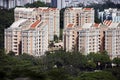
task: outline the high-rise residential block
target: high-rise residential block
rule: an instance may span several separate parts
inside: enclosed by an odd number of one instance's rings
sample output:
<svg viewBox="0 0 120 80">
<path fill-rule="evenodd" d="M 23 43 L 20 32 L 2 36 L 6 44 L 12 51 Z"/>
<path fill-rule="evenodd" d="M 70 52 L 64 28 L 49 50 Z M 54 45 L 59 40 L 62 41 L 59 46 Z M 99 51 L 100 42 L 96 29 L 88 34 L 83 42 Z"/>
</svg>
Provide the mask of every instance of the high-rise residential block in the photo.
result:
<svg viewBox="0 0 120 80">
<path fill-rule="evenodd" d="M 22 44 L 22 53 L 27 53 L 34 56 L 40 56 L 44 55 L 45 52 L 48 51 L 48 25 L 44 22 L 42 22 L 38 20 L 37 21 L 33 23 L 30 27 L 30 29 L 22 31 L 22 36 L 21 34 L 22 38 L 21 37 L 22 41 L 21 39 Z"/>
<path fill-rule="evenodd" d="M 16 21 L 22 18 L 27 19 L 31 22 L 33 22 L 37 19 L 40 18 L 40 20 L 47 21 L 48 21 L 48 27 L 49 41 L 55 40 L 54 39 L 54 35 L 57 35 L 59 38 L 59 33 L 60 19 L 60 13 L 59 9 L 55 8 L 41 7 L 37 8 L 15 8 L 14 12 L 14 16 L 15 20 Z"/>
<path fill-rule="evenodd" d="M 78 45 L 78 51 L 79 51 L 86 55 L 90 53 L 91 52 L 99 52 L 100 50 L 100 46 L 101 48 L 100 43 L 101 43 L 100 36 L 100 29 L 97 27 L 99 27 L 99 23 L 96 27 L 96 23 L 95 25 L 91 23 L 86 23 L 85 25 L 84 23 L 82 30 L 79 30 L 78 33 L 78 43 L 79 47 Z"/>
<path fill-rule="evenodd" d="M 15 21 L 9 28 L 5 29 L 5 34 L 4 38 L 5 38 L 4 44 L 6 52 L 9 53 L 9 51 L 11 51 L 15 52 L 16 55 L 19 55 L 21 51 L 21 31 L 26 29 L 20 25 L 24 25 L 22 26 L 26 25 L 27 21 L 26 19 L 20 19 L 22 20 Z"/>
<path fill-rule="evenodd" d="M 112 59 L 116 57 L 120 57 L 120 23 L 111 23 L 111 24 L 105 32 L 105 49 L 108 53 L 108 54 L 110 57 Z"/>
<path fill-rule="evenodd" d="M 102 52 L 106 50 L 111 59 L 115 58 L 116 57 L 120 57 L 120 49 L 119 45 L 120 41 L 119 39 L 120 33 L 120 23 L 118 21 L 112 20 L 106 20 L 102 23 L 99 24 L 95 23 L 94 22 L 94 9 L 90 8 L 66 8 L 64 14 L 64 25 L 63 38 L 64 48 L 66 51 L 70 51 L 70 52 L 74 51 L 78 51 L 84 54 L 85 55 L 89 54 L 91 52 L 96 52 L 94 53 L 101 52 Z M 114 14 L 113 14 L 114 16 L 116 15 Z M 119 15 L 118 13 L 117 15 Z"/>
<path fill-rule="evenodd" d="M 36 17 L 37 13 L 35 8 L 22 8 L 16 7 L 14 10 L 14 17 L 15 21 L 18 21 L 20 19 L 27 19 L 32 22 L 34 22 L 36 20 L 37 16 Z"/>
<path fill-rule="evenodd" d="M 89 54 L 91 52 L 96 52 L 94 53 L 100 52 L 107 51 L 109 56 L 110 56 L 111 60 L 112 59 L 116 57 L 120 57 L 120 46 L 119 48 L 120 44 L 119 45 L 120 41 L 120 23 L 116 23 L 111 21 L 106 20 L 103 24 L 99 24 L 93 23 L 95 24 L 89 23 L 85 23 L 82 27 L 78 29 L 75 25 L 71 24 L 69 24 L 69 26 L 65 29 L 64 30 L 63 36 L 64 48 L 66 51 L 70 51 L 71 52 L 76 50 L 84 54 L 85 55 Z"/>
<path fill-rule="evenodd" d="M 75 28 L 74 29 L 75 25 L 73 24 L 69 24 L 67 28 L 65 30 L 64 28 L 63 35 L 63 40 L 64 46 L 63 46 L 66 51 L 70 51 L 71 52 L 76 50 L 77 46 L 77 32 Z"/>
<path fill-rule="evenodd" d="M 64 28 L 63 37 L 64 45 L 64 49 L 66 49 L 66 51 L 71 51 L 78 50 L 78 30 L 81 30 L 84 24 L 89 23 L 93 24 L 94 22 L 94 9 L 92 8 L 66 8 L 64 14 Z"/>
<path fill-rule="evenodd" d="M 68 27 L 67 26 L 67 25 L 72 24 L 76 24 L 78 28 L 82 27 L 85 23 L 94 23 L 94 9 L 92 8 L 66 8 L 64 14 L 64 28 Z"/>
<path fill-rule="evenodd" d="M 15 8 L 14 13 L 15 22 L 9 27 L 10 28 L 5 29 L 5 48 L 8 54 L 10 50 L 16 53 L 16 55 L 19 55 L 21 53 L 26 53 L 30 54 L 34 56 L 40 56 L 44 54 L 48 49 L 48 42 L 54 40 L 54 35 L 57 35 L 59 38 L 59 9 L 55 8 L 41 7 L 37 8 Z"/>
</svg>

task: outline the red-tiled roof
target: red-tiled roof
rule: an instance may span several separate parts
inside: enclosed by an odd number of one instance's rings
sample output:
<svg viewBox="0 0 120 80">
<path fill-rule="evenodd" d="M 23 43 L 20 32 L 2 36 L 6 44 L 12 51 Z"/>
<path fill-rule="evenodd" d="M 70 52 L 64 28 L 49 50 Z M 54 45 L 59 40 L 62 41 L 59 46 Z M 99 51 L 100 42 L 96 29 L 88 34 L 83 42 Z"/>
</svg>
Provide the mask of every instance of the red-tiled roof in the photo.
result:
<svg viewBox="0 0 120 80">
<path fill-rule="evenodd" d="M 68 27 L 68 28 L 72 28 L 73 24 L 69 24 Z"/>
<path fill-rule="evenodd" d="M 107 20 L 106 23 L 106 25 L 110 22 Z"/>
<path fill-rule="evenodd" d="M 92 8 L 84 8 L 84 10 L 92 10 Z"/>
<path fill-rule="evenodd" d="M 31 27 L 31 28 L 35 28 L 40 22 L 40 20 L 38 20 L 32 24 Z"/>
<path fill-rule="evenodd" d="M 113 22 L 110 20 L 106 20 L 102 23 L 108 26 L 111 26 L 109 25 Z"/>
<path fill-rule="evenodd" d="M 110 26 L 112 22 L 111 19 L 108 24 L 108 26 Z"/>
</svg>

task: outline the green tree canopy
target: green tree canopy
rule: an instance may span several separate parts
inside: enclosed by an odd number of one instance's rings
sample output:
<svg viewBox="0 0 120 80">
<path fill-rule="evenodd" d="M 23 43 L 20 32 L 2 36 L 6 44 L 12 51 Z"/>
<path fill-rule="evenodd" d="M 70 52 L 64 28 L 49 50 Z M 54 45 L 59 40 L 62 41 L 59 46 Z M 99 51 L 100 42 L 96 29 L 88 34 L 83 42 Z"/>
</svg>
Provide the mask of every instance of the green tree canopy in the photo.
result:
<svg viewBox="0 0 120 80">
<path fill-rule="evenodd" d="M 39 7 L 47 7 L 47 6 L 44 2 L 38 1 L 36 2 L 31 3 L 33 4 L 29 4 L 29 3 L 25 5 L 25 7 L 29 7 L 33 8 L 34 7 L 38 8 Z"/>
<path fill-rule="evenodd" d="M 102 71 L 98 71 L 100 72 L 85 72 L 81 74 L 80 75 L 76 80 L 118 80 L 115 78 L 116 77 L 111 74 L 113 73 Z"/>
<path fill-rule="evenodd" d="M 116 63 L 119 68 L 120 64 L 120 58 L 117 57 L 112 60 L 112 61 L 115 65 Z"/>
</svg>

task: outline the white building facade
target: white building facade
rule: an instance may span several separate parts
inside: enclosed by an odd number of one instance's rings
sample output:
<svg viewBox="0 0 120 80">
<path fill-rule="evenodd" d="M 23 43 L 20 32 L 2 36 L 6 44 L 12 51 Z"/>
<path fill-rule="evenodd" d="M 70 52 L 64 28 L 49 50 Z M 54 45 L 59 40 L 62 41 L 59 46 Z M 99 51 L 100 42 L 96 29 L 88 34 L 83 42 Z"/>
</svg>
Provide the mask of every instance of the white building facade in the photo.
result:
<svg viewBox="0 0 120 80">
<path fill-rule="evenodd" d="M 120 23 L 113 23 L 109 26 L 108 30 L 105 31 L 105 49 L 108 53 L 108 54 L 110 57 L 112 59 L 116 57 L 120 57 Z"/>
<path fill-rule="evenodd" d="M 95 28 L 90 28 L 88 29 L 83 29 L 79 31 L 79 51 L 83 53 L 85 55 L 89 54 L 91 52 L 95 52 L 95 53 L 100 51 L 100 30 Z"/>
<path fill-rule="evenodd" d="M 32 29 L 34 28 L 31 29 L 22 31 L 22 53 L 26 53 L 31 55 L 39 57 L 40 56 L 45 55 L 45 52 L 48 51 L 48 25 L 42 22 L 40 23 L 36 26 L 34 26 L 38 28 L 36 28 Z"/>
<path fill-rule="evenodd" d="M 16 7 L 14 11 L 14 15 L 15 21 L 9 28 L 5 29 L 5 42 L 4 40 L 5 48 L 6 52 L 9 53 L 11 51 L 15 52 L 17 56 L 18 55 L 23 53 L 27 53 L 34 56 L 41 56 L 45 54 L 45 53 L 48 49 L 48 45 L 49 41 L 55 40 L 54 39 L 54 35 L 57 35 L 59 38 L 59 9 L 55 8 L 42 7 L 36 8 L 25 8 L 19 7 L 21 8 Z"/>
</svg>

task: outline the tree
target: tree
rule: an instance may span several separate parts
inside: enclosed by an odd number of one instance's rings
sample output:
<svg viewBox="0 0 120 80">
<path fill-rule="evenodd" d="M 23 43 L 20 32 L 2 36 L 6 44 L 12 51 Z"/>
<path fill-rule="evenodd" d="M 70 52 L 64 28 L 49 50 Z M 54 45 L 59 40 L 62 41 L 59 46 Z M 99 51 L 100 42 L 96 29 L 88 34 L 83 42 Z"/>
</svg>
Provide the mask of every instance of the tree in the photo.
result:
<svg viewBox="0 0 120 80">
<path fill-rule="evenodd" d="M 116 67 L 112 68 L 109 68 L 104 71 L 111 72 L 117 79 L 118 80 L 120 79 L 120 67 Z"/>
<path fill-rule="evenodd" d="M 96 68 L 96 64 L 91 60 L 88 60 L 87 64 L 86 65 L 86 69 L 91 70 L 89 71 L 93 70 L 92 71 Z"/>
<path fill-rule="evenodd" d="M 109 57 L 106 53 L 91 53 L 87 55 L 87 59 L 89 60 L 93 60 L 93 62 L 98 66 L 96 67 L 101 67 L 103 69 L 107 67 L 107 65 L 111 63 L 111 61 Z"/>
<path fill-rule="evenodd" d="M 8 53 L 8 55 L 13 56 L 15 56 L 15 52 L 11 51 Z"/>
<path fill-rule="evenodd" d="M 63 29 L 64 27 L 64 14 L 65 8 L 62 8 L 60 11 L 60 28 Z"/>
<path fill-rule="evenodd" d="M 8 27 L 13 23 L 14 19 L 14 13 L 13 9 L 8 10 L 4 9 L 0 9 L 0 44 L 1 42 L 0 47 L 2 50 L 4 47 L 4 29 Z"/>
<path fill-rule="evenodd" d="M 47 72 L 49 73 L 47 73 L 50 80 L 72 80 L 72 77 L 71 79 L 70 75 L 67 74 L 64 70 L 65 69 L 60 68 L 58 69 L 53 69 L 49 71 Z"/>
<path fill-rule="evenodd" d="M 116 80 L 115 76 L 112 75 L 112 73 L 104 71 L 101 71 L 97 72 L 84 72 L 80 74 L 80 76 L 75 80 Z"/>
<path fill-rule="evenodd" d="M 115 65 L 116 63 L 118 68 L 120 65 L 120 58 L 117 57 L 112 60 L 112 61 Z"/>
<path fill-rule="evenodd" d="M 29 7 L 33 8 L 34 7 L 38 8 L 39 7 L 47 7 L 47 6 L 44 2 L 38 1 L 36 2 L 31 3 L 33 4 L 29 4 L 29 3 L 25 5 L 25 7 Z"/>
</svg>

